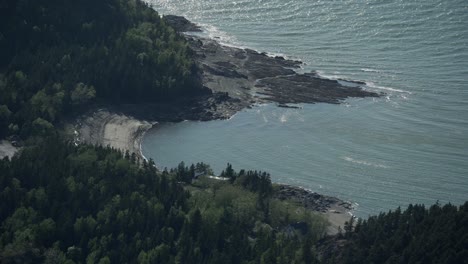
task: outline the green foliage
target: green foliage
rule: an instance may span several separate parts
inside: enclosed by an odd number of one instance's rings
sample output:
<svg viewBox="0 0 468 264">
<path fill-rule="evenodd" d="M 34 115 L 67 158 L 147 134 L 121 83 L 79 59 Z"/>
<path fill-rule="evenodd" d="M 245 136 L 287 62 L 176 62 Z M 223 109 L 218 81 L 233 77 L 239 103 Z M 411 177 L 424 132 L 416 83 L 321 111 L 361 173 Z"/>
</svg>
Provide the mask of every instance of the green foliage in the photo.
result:
<svg viewBox="0 0 468 264">
<path fill-rule="evenodd" d="M 76 109 L 80 109 L 94 101 L 109 103 L 131 103 L 165 101 L 178 97 L 199 93 L 201 86 L 198 76 L 198 71 L 191 57 L 191 53 L 185 40 L 163 21 L 157 13 L 140 0 L 54 1 L 5 0 L 0 3 L 0 137 L 10 133 L 19 133 L 24 139 L 31 134 L 31 121 L 41 118 L 52 123 L 57 122 L 64 115 Z M 11 122 L 11 129 L 7 129 Z"/>
<path fill-rule="evenodd" d="M 341 257 L 333 259 L 330 255 L 325 260 L 330 263 L 465 263 L 468 258 L 468 201 L 459 207 L 449 204 L 442 206 L 437 204 L 427 208 L 423 205 L 411 205 L 403 212 L 399 209 L 370 217 L 366 220 L 356 222 L 353 232 L 347 230 L 347 241 L 339 253 Z"/>
<path fill-rule="evenodd" d="M 239 184 L 199 177 L 203 188 L 192 186 L 193 194 L 188 193 L 177 180 L 181 173 L 211 172 L 207 164 L 198 164 L 187 167 L 183 165 L 170 171 L 157 172 L 152 161 L 139 163 L 138 159 L 109 148 L 86 146 L 75 146 L 51 137 L 44 137 L 34 146 L 25 147 L 18 156 L 0 161 L 0 239 L 0 263 L 126 263 L 138 261 L 142 263 L 266 263 L 282 259 L 282 263 L 305 263 L 315 257 L 311 244 L 323 236 L 324 227 L 311 225 L 320 218 L 302 211 L 298 214 L 299 208 L 276 200 L 266 203 L 272 213 L 266 220 L 263 208 L 258 205 L 258 200 L 263 188 L 257 188 L 255 192 Z M 306 233 L 291 231 L 291 221 L 302 221 L 309 227 Z M 250 177 L 261 177 L 262 174 L 246 173 Z M 219 184 L 214 193 L 211 185 L 215 183 Z M 291 210 L 277 209 L 286 207 Z M 271 200 L 271 195 L 264 198 Z"/>
<path fill-rule="evenodd" d="M 0 138 L 7 133 L 8 129 L 9 120 L 11 115 L 11 111 L 9 110 L 8 106 L 4 105 L 0 105 Z"/>
<path fill-rule="evenodd" d="M 109 148 L 67 144 L 59 139 L 43 137 L 36 145 L 23 148 L 21 154 L 9 159 L 0 160 L 0 263 L 125 263 L 137 261 L 145 263 L 317 263 L 316 243 L 324 237 L 327 226 L 326 220 L 293 203 L 272 198 L 270 180 L 265 173 L 252 171 L 231 171 L 234 181 L 215 180 L 202 175 L 192 185 L 177 183 L 182 171 L 188 174 L 203 168 L 205 172 L 210 170 L 205 164 L 189 166 L 182 165 L 170 171 L 157 172 L 152 161 L 139 163 L 138 159 Z M 410 205 L 403 213 L 400 209 L 345 225 L 346 237 L 332 254 L 321 254 L 324 263 L 462 263 L 467 259 L 468 203 L 460 207 L 435 205 L 428 208 Z"/>
<path fill-rule="evenodd" d="M 71 93 L 71 98 L 72 104 L 78 105 L 87 103 L 94 99 L 96 96 L 96 92 L 94 87 L 92 86 L 88 86 L 82 83 L 78 83 L 75 87 Z"/>
<path fill-rule="evenodd" d="M 32 134 L 35 135 L 46 136 L 52 134 L 54 127 L 50 122 L 41 118 L 38 118 L 32 122 Z"/>
</svg>

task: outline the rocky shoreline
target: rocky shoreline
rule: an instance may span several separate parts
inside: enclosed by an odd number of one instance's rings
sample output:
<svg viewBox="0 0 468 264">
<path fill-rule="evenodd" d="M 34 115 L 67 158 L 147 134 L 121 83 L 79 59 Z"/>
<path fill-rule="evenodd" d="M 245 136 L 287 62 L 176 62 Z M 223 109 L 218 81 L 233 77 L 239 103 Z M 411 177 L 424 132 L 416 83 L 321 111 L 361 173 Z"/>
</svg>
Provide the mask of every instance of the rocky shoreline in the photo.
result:
<svg viewBox="0 0 468 264">
<path fill-rule="evenodd" d="M 192 33 L 201 31 L 199 27 L 182 17 L 174 16 L 164 16 L 166 22 L 171 25 L 179 32 L 184 33 L 194 54 L 195 59 L 199 67 L 203 70 L 202 77 L 203 85 L 208 88 L 214 93 L 227 93 L 230 98 L 237 99 L 244 108 L 246 104 L 267 103 L 276 103 L 280 105 L 306 103 L 328 103 L 337 104 L 350 97 L 379 97 L 379 94 L 362 89 L 364 82 L 325 79 L 319 76 L 314 72 L 302 73 L 296 72 L 304 64 L 300 61 L 291 60 L 278 56 L 273 57 L 250 49 L 244 49 L 222 45 L 214 39 L 208 39 Z M 345 82 L 353 85 L 344 85 Z"/>
<path fill-rule="evenodd" d="M 78 118 L 77 120 L 69 129 L 73 135 L 75 144 L 85 143 L 106 146 L 137 154 L 142 160 L 144 157 L 141 152 L 141 141 L 145 133 L 159 122 L 150 122 L 145 119 L 139 119 L 133 115 L 127 114 L 132 111 L 139 112 L 127 105 L 125 113 L 111 108 L 100 108 L 90 112 Z M 273 197 L 280 200 L 289 200 L 298 204 L 309 210 L 323 214 L 329 221 L 328 234 L 333 235 L 339 233 L 339 228 L 343 229 L 344 223 L 352 217 L 350 213 L 353 209 L 352 204 L 334 197 L 323 195 L 300 187 L 282 184 L 275 184 L 274 193 Z M 174 119 L 168 118 L 164 121 L 169 121 Z"/>
<path fill-rule="evenodd" d="M 336 205 L 341 207 L 347 210 L 352 210 L 352 204 L 349 202 L 343 201 L 335 197 L 328 196 L 317 193 L 300 187 L 288 185 L 280 184 L 282 185 L 277 185 L 277 189 L 275 190 L 274 197 L 278 199 L 283 200 L 288 199 L 293 200 L 299 203 L 304 207 L 311 210 L 320 212 L 325 213 L 329 211 L 332 205 Z"/>
<path fill-rule="evenodd" d="M 195 120 L 204 121 L 229 118 L 240 110 L 264 103 L 275 103 L 280 107 L 300 108 L 295 104 L 304 103 L 326 103 L 337 104 L 350 97 L 377 97 L 381 94 L 365 91 L 359 86 L 364 84 L 356 81 L 353 86 L 345 86 L 340 81 L 325 79 L 312 72 L 301 74 L 296 71 L 302 66 L 300 61 L 289 60 L 282 57 L 272 57 L 254 50 L 223 46 L 215 40 L 192 35 L 185 35 L 194 54 L 195 60 L 201 70 L 201 79 L 207 92 L 195 97 L 183 98 L 167 103 L 96 107 L 86 114 L 78 118 L 72 127 L 76 144 L 87 143 L 107 146 L 135 153 L 142 157 L 140 145 L 144 133 L 159 122 L 179 122 L 185 120 Z M 352 205 L 337 198 L 323 195 L 299 187 L 277 184 L 274 198 L 282 200 L 287 199 L 298 203 L 311 210 L 324 214 L 330 222 L 329 234 L 335 234 L 351 216 Z M 201 28 L 182 17 L 174 16 L 165 16 L 166 21 L 180 32 L 199 32 Z"/>
<path fill-rule="evenodd" d="M 295 104 L 306 103 L 326 103 L 337 104 L 350 97 L 377 97 L 382 95 L 361 89 L 362 82 L 354 82 L 354 86 L 345 86 L 340 81 L 321 78 L 313 72 L 301 74 L 296 72 L 300 67 L 302 62 L 283 58 L 278 56 L 274 57 L 253 50 L 224 46 L 215 40 L 187 34 L 185 35 L 194 54 L 195 61 L 201 70 L 200 77 L 205 88 L 205 93 L 187 98 L 182 98 L 166 103 L 110 106 L 105 106 L 104 109 L 109 112 L 116 113 L 141 121 L 150 122 L 179 122 L 185 120 L 191 120 L 204 121 L 229 118 L 242 109 L 249 108 L 258 104 L 275 103 L 280 107 L 300 108 Z M 164 16 L 166 22 L 170 24 L 179 32 L 199 32 L 201 28 L 182 17 L 176 16 Z M 87 141 L 85 136 L 83 141 L 95 144 L 102 143 L 94 134 Z M 97 112 L 102 106 L 97 106 L 89 113 Z M 79 117 L 85 120 L 90 114 Z M 132 151 L 136 149 L 127 149 Z"/>
<path fill-rule="evenodd" d="M 349 202 L 341 200 L 335 197 L 320 194 L 301 187 L 282 184 L 275 184 L 273 197 L 280 200 L 289 200 L 297 203 L 309 210 L 321 213 L 327 218 L 330 224 L 328 228 L 328 235 L 338 234 L 340 229 L 343 230 L 345 222 L 350 220 L 352 216 L 353 205 Z"/>
</svg>

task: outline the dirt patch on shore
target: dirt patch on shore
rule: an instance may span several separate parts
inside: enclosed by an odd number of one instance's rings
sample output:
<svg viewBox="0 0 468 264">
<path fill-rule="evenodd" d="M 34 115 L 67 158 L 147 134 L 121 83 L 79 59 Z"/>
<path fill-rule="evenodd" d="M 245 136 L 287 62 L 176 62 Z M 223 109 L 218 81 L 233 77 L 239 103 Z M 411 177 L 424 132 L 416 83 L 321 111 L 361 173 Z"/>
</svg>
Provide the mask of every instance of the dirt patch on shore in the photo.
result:
<svg viewBox="0 0 468 264">
<path fill-rule="evenodd" d="M 85 143 L 96 145 L 108 146 L 135 154 L 140 155 L 140 142 L 145 132 L 152 127 L 154 123 L 137 119 L 128 115 L 115 113 L 104 109 L 100 109 L 92 113 L 80 117 L 76 123 L 74 132 L 76 144 Z"/>
<path fill-rule="evenodd" d="M 4 157 L 8 157 L 10 158 L 14 156 L 14 155 L 18 150 L 18 148 L 12 145 L 11 142 L 10 142 L 6 140 L 1 140 L 0 143 L 0 159 L 3 159 Z"/>
</svg>

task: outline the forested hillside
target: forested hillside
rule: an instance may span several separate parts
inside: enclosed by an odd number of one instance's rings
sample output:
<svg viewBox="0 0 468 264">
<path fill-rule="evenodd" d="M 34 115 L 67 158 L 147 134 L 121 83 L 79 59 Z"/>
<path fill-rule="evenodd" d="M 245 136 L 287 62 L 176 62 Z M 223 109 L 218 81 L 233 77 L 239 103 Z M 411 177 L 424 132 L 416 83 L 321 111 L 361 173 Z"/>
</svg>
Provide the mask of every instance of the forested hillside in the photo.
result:
<svg viewBox="0 0 468 264">
<path fill-rule="evenodd" d="M 35 146 L 26 148 L 11 160 L 0 160 L 0 263 L 236 263 L 310 263 L 314 261 L 313 244 L 325 234 L 327 224 L 324 219 L 294 205 L 271 198 L 271 183 L 268 174 L 249 171 L 238 173 L 228 169 L 233 181 L 223 181 L 201 178 L 195 183 L 184 188 L 177 180 L 192 178 L 194 174 L 210 170 L 204 163 L 185 168 L 183 164 L 170 172 L 156 172 L 152 162 L 139 163 L 135 155 L 123 154 L 110 148 L 71 145 L 55 139 L 49 139 Z M 299 230 L 289 224 L 301 222 Z"/>
<path fill-rule="evenodd" d="M 95 100 L 113 103 L 153 102 L 198 93 L 201 89 L 197 75 L 197 70 L 190 56 L 190 52 L 184 39 L 180 36 L 159 17 L 158 13 L 139 0 L 83 0 L 79 1 L 63 0 L 0 0 L 0 137 L 10 134 L 19 134 L 24 138 L 32 134 L 47 133 L 55 122 L 73 109 Z"/>
<path fill-rule="evenodd" d="M 210 179 L 204 176 L 211 173 L 208 165 L 202 164 L 186 166 L 182 163 L 176 168 L 169 171 L 157 172 L 152 162 L 140 161 L 137 157 L 104 147 L 75 146 L 58 139 L 47 139 L 35 146 L 27 147 L 11 160 L 0 160 L 0 263 L 9 263 L 237 263 L 465 263 L 468 258 L 468 202 L 459 207 L 451 205 L 434 205 L 429 208 L 419 205 L 411 205 L 404 211 L 399 209 L 363 220 L 348 224 L 341 235 L 324 239 L 327 224 L 326 220 L 293 203 L 272 198 L 272 186 L 268 173 L 252 171 L 234 171 L 230 164 L 222 174 L 231 180 L 223 181 Z"/>
<path fill-rule="evenodd" d="M 345 246 L 325 253 L 324 262 L 329 263 L 443 263 L 451 264 L 458 263 L 468 263 L 468 201 L 463 205 L 458 207 L 453 205 L 433 205 L 427 208 L 423 205 L 409 205 L 406 210 L 397 209 L 389 212 L 369 217 L 366 221 L 359 220 L 355 225 L 353 233 L 350 224 L 343 240 L 337 240 Z"/>
<path fill-rule="evenodd" d="M 160 102 L 203 93 L 198 70 L 193 61 L 187 43 L 150 8 L 140 0 L 0 0 L 0 139 L 12 134 L 29 140 L 14 157 L 0 160 L 0 263 L 267 263 L 468 263 L 468 202 L 461 206 L 435 204 L 428 208 L 416 205 L 348 223 L 340 235 L 325 238 L 328 222 L 323 217 L 308 210 L 291 200 L 278 200 L 273 197 L 274 190 L 268 172 L 235 170 L 229 164 L 222 174 L 225 180 L 216 180 L 209 177 L 212 173 L 208 165 L 202 163 L 188 166 L 183 163 L 171 170 L 158 171 L 152 161 L 143 161 L 136 154 L 123 153 L 108 147 L 72 144 L 61 136 L 54 126 L 73 112 L 83 110 L 94 101 L 109 104 Z"/>
</svg>

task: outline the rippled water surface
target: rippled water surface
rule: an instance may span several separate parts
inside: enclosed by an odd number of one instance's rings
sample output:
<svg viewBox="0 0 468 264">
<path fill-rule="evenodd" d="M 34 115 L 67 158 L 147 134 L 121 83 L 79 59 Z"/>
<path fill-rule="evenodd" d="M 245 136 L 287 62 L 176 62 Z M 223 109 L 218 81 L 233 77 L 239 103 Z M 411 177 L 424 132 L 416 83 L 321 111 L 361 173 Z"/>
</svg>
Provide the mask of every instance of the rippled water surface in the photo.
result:
<svg viewBox="0 0 468 264">
<path fill-rule="evenodd" d="M 283 109 L 268 105 L 241 112 L 229 120 L 205 122 L 186 122 L 175 124 L 162 124 L 148 133 L 143 142 L 143 154 L 154 159 L 159 166 L 173 167 L 181 160 L 188 162 L 206 161 L 218 172 L 230 161 L 237 168 L 258 169 L 270 171 L 274 181 L 295 184 L 357 203 L 356 214 L 363 217 L 409 203 L 422 203 L 431 204 L 437 201 L 459 204 L 468 199 L 468 2 L 461 0 L 437 1 L 377 1 L 243 0 L 239 1 L 207 0 L 149 0 L 150 4 L 162 14 L 182 15 L 204 27 L 206 36 L 215 37 L 225 44 L 251 48 L 302 60 L 306 71 L 313 70 L 328 78 L 342 78 L 366 81 L 365 89 L 387 93 L 384 97 L 377 99 L 351 99 L 340 105 L 302 105 L 303 109 Z"/>
</svg>

